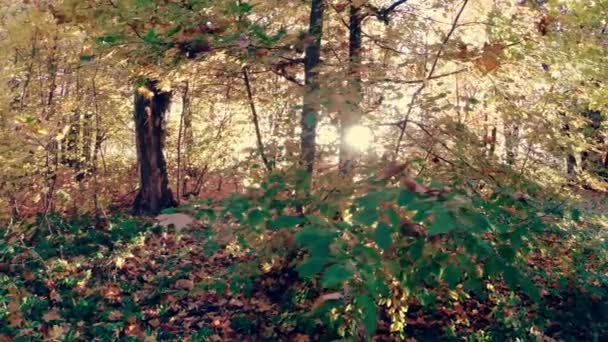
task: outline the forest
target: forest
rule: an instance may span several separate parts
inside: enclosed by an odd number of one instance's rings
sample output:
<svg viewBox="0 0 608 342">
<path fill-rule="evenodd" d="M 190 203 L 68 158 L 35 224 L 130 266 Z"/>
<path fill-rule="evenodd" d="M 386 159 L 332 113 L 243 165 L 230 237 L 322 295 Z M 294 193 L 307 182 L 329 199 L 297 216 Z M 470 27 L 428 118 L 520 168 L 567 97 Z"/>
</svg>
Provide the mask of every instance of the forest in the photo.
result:
<svg viewBox="0 0 608 342">
<path fill-rule="evenodd" d="M 0 0 L 0 342 L 53 341 L 571 341 L 608 341 L 608 165 L 608 0 Z"/>
</svg>

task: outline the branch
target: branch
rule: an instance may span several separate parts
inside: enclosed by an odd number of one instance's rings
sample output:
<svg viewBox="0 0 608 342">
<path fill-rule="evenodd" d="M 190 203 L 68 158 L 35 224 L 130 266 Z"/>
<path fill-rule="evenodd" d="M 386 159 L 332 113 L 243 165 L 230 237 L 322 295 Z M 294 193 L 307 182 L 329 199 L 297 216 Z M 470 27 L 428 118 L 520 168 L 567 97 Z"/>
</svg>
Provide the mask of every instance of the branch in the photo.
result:
<svg viewBox="0 0 608 342">
<path fill-rule="evenodd" d="M 247 67 L 243 67 L 242 71 L 247 93 L 248 99 L 252 114 L 252 119 L 254 124 L 257 141 L 258 150 L 261 156 L 263 162 L 266 168 L 269 172 L 272 171 L 272 166 L 269 161 L 265 153 L 261 134 L 259 126 L 259 122 L 257 112 L 254 101 L 250 82 Z"/>
<path fill-rule="evenodd" d="M 401 143 L 407 127 L 407 124 L 417 98 L 426 86 L 428 80 L 432 78 L 437 66 L 439 60 L 444 50 L 447 43 L 456 29 L 461 16 L 464 11 L 469 0 L 464 0 L 460 9 L 455 18 L 449 31 L 443 41 L 435 57 L 434 61 L 428 74 L 425 80 L 413 95 L 411 100 L 406 114 L 404 120 L 396 146 L 393 158 L 395 161 L 397 158 Z"/>
<path fill-rule="evenodd" d="M 434 80 L 454 75 L 462 73 L 468 70 L 468 68 L 463 68 L 458 70 L 437 75 L 422 79 L 411 80 L 391 79 L 387 78 L 374 81 L 377 82 L 388 83 L 401 84 L 416 84 L 423 83 L 430 80 Z"/>
<path fill-rule="evenodd" d="M 388 25 L 390 20 L 390 16 L 398 9 L 398 7 L 407 2 L 409 0 L 398 0 L 393 3 L 387 7 L 378 8 L 370 5 L 366 6 L 371 10 L 373 15 L 378 19 Z"/>
</svg>

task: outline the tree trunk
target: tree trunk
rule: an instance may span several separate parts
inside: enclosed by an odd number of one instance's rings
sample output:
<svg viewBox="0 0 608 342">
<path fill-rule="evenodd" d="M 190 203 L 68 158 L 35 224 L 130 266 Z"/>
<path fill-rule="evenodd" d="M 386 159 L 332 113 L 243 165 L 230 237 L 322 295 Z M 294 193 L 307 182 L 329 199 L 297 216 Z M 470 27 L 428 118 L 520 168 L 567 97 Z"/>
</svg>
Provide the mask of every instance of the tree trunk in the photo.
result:
<svg viewBox="0 0 608 342">
<path fill-rule="evenodd" d="M 136 142 L 140 179 L 139 191 L 134 202 L 134 213 L 139 214 L 157 214 L 163 209 L 177 205 L 169 186 L 166 163 L 163 152 L 165 133 L 164 121 L 166 113 L 169 107 L 171 98 L 171 92 L 167 92 L 158 88 L 158 81 L 148 79 L 136 92 L 134 98 L 134 114 L 136 134 Z"/>
<path fill-rule="evenodd" d="M 67 135 L 63 141 L 65 145 L 62 149 L 62 160 L 63 164 L 67 165 L 73 168 L 77 173 L 79 170 L 79 159 L 78 146 L 79 138 L 81 127 L 80 113 L 79 109 L 75 109 L 70 118 L 70 128 L 68 131 Z"/>
<path fill-rule="evenodd" d="M 182 95 L 182 112 L 180 117 L 178 133 L 177 142 L 177 164 L 176 195 L 177 201 L 180 201 L 180 195 L 184 193 L 186 189 L 180 194 L 182 177 L 182 142 L 184 130 L 184 122 L 186 117 L 189 110 L 189 84 L 186 80 Z"/>
<path fill-rule="evenodd" d="M 591 149 L 581 153 L 581 168 L 606 179 L 606 171 L 605 156 L 601 152 Z M 585 118 L 588 120 L 588 127 L 585 131 L 586 137 L 598 146 L 603 146 L 605 142 L 605 139 L 601 128 L 603 120 L 602 113 L 598 111 L 589 110 L 584 113 Z"/>
<path fill-rule="evenodd" d="M 515 163 L 517 157 L 519 146 L 519 128 L 517 124 L 510 123 L 505 125 L 505 139 L 506 159 L 506 163 L 512 167 Z"/>
<path fill-rule="evenodd" d="M 310 44 L 307 46 L 305 54 L 305 90 L 301 120 L 301 154 L 300 161 L 301 165 L 306 171 L 309 177 L 307 188 L 310 188 L 310 181 L 314 168 L 314 163 L 316 151 L 316 131 L 318 118 L 319 102 L 319 96 L 318 69 L 320 62 L 321 43 L 323 26 L 323 20 L 325 4 L 325 0 L 312 0 L 308 33 L 311 40 Z"/>
<path fill-rule="evenodd" d="M 358 152 L 353 146 L 349 146 L 346 140 L 346 136 L 351 128 L 359 124 L 361 117 L 361 101 L 363 97 L 361 83 L 361 56 L 362 34 L 362 19 L 359 6 L 355 4 L 351 1 L 350 9 L 349 28 L 349 54 L 348 77 L 347 110 L 341 115 L 342 123 L 341 121 L 339 164 L 339 171 L 344 177 L 352 174 L 355 162 Z"/>
</svg>

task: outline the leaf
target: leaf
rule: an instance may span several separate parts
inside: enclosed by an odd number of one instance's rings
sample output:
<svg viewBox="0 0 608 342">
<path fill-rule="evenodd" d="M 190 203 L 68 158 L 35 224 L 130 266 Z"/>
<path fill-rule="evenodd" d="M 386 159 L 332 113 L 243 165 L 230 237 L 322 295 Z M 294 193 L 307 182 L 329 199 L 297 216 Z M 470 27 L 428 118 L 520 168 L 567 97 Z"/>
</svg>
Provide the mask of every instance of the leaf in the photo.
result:
<svg viewBox="0 0 608 342">
<path fill-rule="evenodd" d="M 510 289 L 515 290 L 517 289 L 517 286 L 519 281 L 520 275 L 519 277 L 519 272 L 515 267 L 511 266 L 507 266 L 507 267 L 503 269 L 503 276 L 505 283 Z"/>
<path fill-rule="evenodd" d="M 379 247 L 384 250 L 387 250 L 390 246 L 392 244 L 391 229 L 388 225 L 383 222 L 380 222 L 377 227 L 374 235 L 375 241 L 378 246 Z"/>
<path fill-rule="evenodd" d="M 451 289 L 454 289 L 458 284 L 461 279 L 461 272 L 457 266 L 455 264 L 451 263 L 444 269 L 443 273 L 443 277 L 446 282 Z"/>
<path fill-rule="evenodd" d="M 484 266 L 484 272 L 487 276 L 491 277 L 499 275 L 502 271 L 505 266 L 504 262 L 500 258 L 496 257 L 490 257 L 486 262 Z"/>
<path fill-rule="evenodd" d="M 97 43 L 102 44 L 112 45 L 113 44 L 118 43 L 121 38 L 119 34 L 110 34 L 102 36 L 96 38 Z"/>
<path fill-rule="evenodd" d="M 179 279 L 181 280 L 177 280 L 175 284 L 175 287 L 182 290 L 191 290 L 193 289 L 195 285 L 193 281 L 189 279 Z"/>
<path fill-rule="evenodd" d="M 304 279 L 308 279 L 322 271 L 326 264 L 327 264 L 328 260 L 327 258 L 314 257 L 310 257 L 296 267 L 300 277 Z"/>
<path fill-rule="evenodd" d="M 579 221 L 581 218 L 581 212 L 580 210 L 575 208 L 571 212 L 571 216 L 572 220 L 577 221 Z"/>
<path fill-rule="evenodd" d="M 449 232 L 455 229 L 456 227 L 450 214 L 442 204 L 434 206 L 432 222 L 429 227 L 428 234 L 429 237 L 434 236 L 440 234 Z"/>
<path fill-rule="evenodd" d="M 248 3 L 242 3 L 238 5 L 238 10 L 239 12 L 244 14 L 248 13 L 252 10 L 253 6 Z"/>
<path fill-rule="evenodd" d="M 274 220 L 273 224 L 273 228 L 277 229 L 284 228 L 291 228 L 296 226 L 304 222 L 305 222 L 305 218 L 301 216 L 295 216 L 281 215 Z"/>
<path fill-rule="evenodd" d="M 108 319 L 111 321 L 118 321 L 122 319 L 123 317 L 123 313 L 117 310 L 113 310 L 109 312 Z"/>
<path fill-rule="evenodd" d="M 541 299 L 540 291 L 530 278 L 526 276 L 521 276 L 519 280 L 521 289 L 524 291 L 529 298 L 538 303 Z"/>
<path fill-rule="evenodd" d="M 257 209 L 255 209 L 248 213 L 248 223 L 252 226 L 256 226 L 263 222 L 264 218 L 263 212 Z"/>
<path fill-rule="evenodd" d="M 166 208 L 161 211 L 161 214 L 172 214 L 177 213 L 177 208 L 173 207 L 171 208 Z"/>
<path fill-rule="evenodd" d="M 401 226 L 402 221 L 400 216 L 399 215 L 395 210 L 393 207 L 388 207 L 385 212 L 392 226 L 396 228 L 400 226 Z"/>
<path fill-rule="evenodd" d="M 327 232 L 321 228 L 317 226 L 306 226 L 301 230 L 296 233 L 294 237 L 297 243 L 301 246 L 307 246 L 313 243 L 320 238 L 325 236 Z"/>
<path fill-rule="evenodd" d="M 334 264 L 325 271 L 321 280 L 321 283 L 324 288 L 331 288 L 339 286 L 343 283 L 348 280 L 353 276 L 353 272 L 349 269 L 342 265 L 338 264 Z"/>
<path fill-rule="evenodd" d="M 379 217 L 378 214 L 378 210 L 376 209 L 365 209 L 359 211 L 354 215 L 353 219 L 357 222 L 364 225 L 370 226 L 377 221 Z"/>
<path fill-rule="evenodd" d="M 53 310 L 49 311 L 42 316 L 43 320 L 48 323 L 48 322 L 60 320 L 61 319 L 61 315 L 60 315 L 58 310 L 56 309 L 51 309 Z"/>
<path fill-rule="evenodd" d="M 378 311 L 377 306 L 374 300 L 371 296 L 367 295 L 363 295 L 356 298 L 356 302 L 361 310 L 363 323 L 366 329 L 367 336 L 374 334 L 377 329 L 378 315 Z"/>
<path fill-rule="evenodd" d="M 49 337 L 50 337 L 55 340 L 60 340 L 66 332 L 66 328 L 64 326 L 60 325 L 54 325 L 48 332 Z"/>
<path fill-rule="evenodd" d="M 167 31 L 166 35 L 167 37 L 171 37 L 175 35 L 181 31 L 182 29 L 183 28 L 179 25 L 176 26 L 172 28 L 168 31 Z"/>
</svg>

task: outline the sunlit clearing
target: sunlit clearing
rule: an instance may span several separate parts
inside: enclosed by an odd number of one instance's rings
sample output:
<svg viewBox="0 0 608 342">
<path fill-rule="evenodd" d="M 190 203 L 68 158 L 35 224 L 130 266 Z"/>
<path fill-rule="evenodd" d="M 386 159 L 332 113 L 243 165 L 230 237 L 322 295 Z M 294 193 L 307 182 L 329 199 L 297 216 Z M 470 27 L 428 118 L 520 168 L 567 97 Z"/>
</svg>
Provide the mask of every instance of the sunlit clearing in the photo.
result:
<svg viewBox="0 0 608 342">
<path fill-rule="evenodd" d="M 367 127 L 359 125 L 357 125 L 348 129 L 345 136 L 346 143 L 350 146 L 357 150 L 361 151 L 367 149 L 373 140 L 373 134 L 371 130 Z"/>
</svg>

